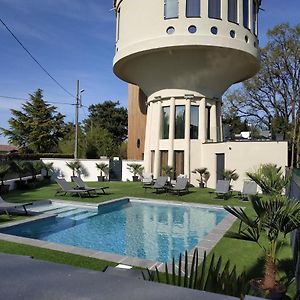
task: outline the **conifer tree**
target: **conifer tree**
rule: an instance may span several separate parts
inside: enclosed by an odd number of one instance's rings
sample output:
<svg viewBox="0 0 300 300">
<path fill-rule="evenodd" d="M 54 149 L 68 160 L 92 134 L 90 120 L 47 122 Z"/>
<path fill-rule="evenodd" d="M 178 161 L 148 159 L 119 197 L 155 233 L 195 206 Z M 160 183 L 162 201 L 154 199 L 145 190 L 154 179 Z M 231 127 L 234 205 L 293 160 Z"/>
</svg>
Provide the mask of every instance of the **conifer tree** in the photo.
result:
<svg viewBox="0 0 300 300">
<path fill-rule="evenodd" d="M 43 91 L 39 89 L 32 95 L 30 95 L 30 99 L 22 105 L 22 110 L 11 109 L 12 116 L 9 120 L 9 129 L 0 128 L 3 134 L 7 137 L 9 142 L 19 147 L 23 152 L 32 153 L 43 153 L 56 152 L 57 150 L 59 140 L 63 137 L 65 128 L 64 119 L 65 116 L 58 112 L 56 107 L 49 104 L 43 100 Z"/>
</svg>

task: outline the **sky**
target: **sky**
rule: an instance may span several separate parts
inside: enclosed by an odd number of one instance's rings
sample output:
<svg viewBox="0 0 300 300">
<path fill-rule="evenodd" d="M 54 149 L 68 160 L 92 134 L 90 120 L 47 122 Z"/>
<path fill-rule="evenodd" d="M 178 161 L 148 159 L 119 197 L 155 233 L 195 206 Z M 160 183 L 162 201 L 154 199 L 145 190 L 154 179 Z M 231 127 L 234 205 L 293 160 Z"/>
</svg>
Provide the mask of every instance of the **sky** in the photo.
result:
<svg viewBox="0 0 300 300">
<path fill-rule="evenodd" d="M 119 79 L 113 74 L 112 65 L 115 43 L 115 16 L 112 10 L 112 0 L 0 0 L 0 17 L 24 45 L 33 55 L 60 84 L 72 94 L 76 94 L 76 80 L 80 80 L 80 88 L 85 90 L 82 97 L 83 105 L 87 106 L 109 100 L 119 101 L 122 106 L 127 106 L 127 84 Z M 51 102 L 75 103 L 75 99 L 68 94 L 53 82 L 37 65 L 13 38 L 0 22 L 0 123 L 0 127 L 8 128 L 7 120 L 11 117 L 10 109 L 20 109 L 24 101 L 5 98 L 1 96 L 28 99 L 28 95 L 40 88 L 44 91 L 44 99 Z M 281 22 L 289 22 L 291 26 L 300 23 L 300 0 L 263 0 L 259 21 L 259 37 L 261 47 L 267 43 L 266 31 Z M 55 104 L 60 112 L 66 115 L 66 121 L 74 122 L 74 106 Z M 88 114 L 87 108 L 81 108 L 80 113 L 80 120 L 86 118 Z M 0 135 L 0 144 L 7 143 L 7 139 Z"/>
</svg>

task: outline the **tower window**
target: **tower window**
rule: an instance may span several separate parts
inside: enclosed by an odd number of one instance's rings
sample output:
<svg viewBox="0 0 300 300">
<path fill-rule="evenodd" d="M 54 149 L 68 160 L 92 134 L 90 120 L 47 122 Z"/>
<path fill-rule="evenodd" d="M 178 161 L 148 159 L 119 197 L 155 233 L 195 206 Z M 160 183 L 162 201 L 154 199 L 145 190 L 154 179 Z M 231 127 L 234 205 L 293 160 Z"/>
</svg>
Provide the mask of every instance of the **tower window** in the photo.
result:
<svg viewBox="0 0 300 300">
<path fill-rule="evenodd" d="M 257 24 L 258 12 L 258 8 L 256 0 L 253 0 L 253 31 L 256 36 L 257 34 Z"/>
<path fill-rule="evenodd" d="M 169 137 L 169 129 L 170 111 L 170 107 L 168 106 L 164 107 L 163 106 L 162 113 L 162 139 L 168 139 Z"/>
<path fill-rule="evenodd" d="M 173 34 L 175 32 L 175 28 L 173 26 L 169 26 L 171 27 L 168 27 L 166 31 L 168 35 L 169 34 Z"/>
<path fill-rule="evenodd" d="M 190 139 L 198 139 L 199 125 L 199 106 L 192 105 L 190 113 L 191 113 L 190 118 Z"/>
<path fill-rule="evenodd" d="M 178 18 L 179 6 L 178 0 L 164 0 L 164 17 L 165 19 L 169 19 Z"/>
<path fill-rule="evenodd" d="M 221 4 L 220 0 L 209 0 L 208 5 L 208 16 L 209 18 L 220 19 L 221 17 Z"/>
<path fill-rule="evenodd" d="M 180 106 L 176 106 L 175 119 L 175 139 L 184 139 L 185 135 L 185 106 L 183 105 L 178 105 Z"/>
<path fill-rule="evenodd" d="M 211 28 L 211 33 L 215 35 L 218 33 L 218 28 L 214 26 L 212 27 Z"/>
<path fill-rule="evenodd" d="M 188 31 L 191 33 L 196 33 L 197 29 L 196 26 L 192 25 L 190 27 L 189 25 Z"/>
<path fill-rule="evenodd" d="M 186 17 L 200 17 L 200 0 L 186 0 Z"/>
<path fill-rule="evenodd" d="M 249 29 L 249 0 L 243 0 L 243 25 L 244 27 Z"/>
<path fill-rule="evenodd" d="M 116 38 L 117 36 L 116 41 L 120 40 L 119 39 L 120 31 L 120 7 L 117 12 L 117 31 Z"/>
<path fill-rule="evenodd" d="M 210 123 L 211 119 L 211 106 L 206 106 L 206 139 L 209 140 L 210 140 L 211 136 L 210 138 L 210 129 L 211 123 L 210 125 L 211 121 Z"/>
<path fill-rule="evenodd" d="M 228 21 L 231 22 L 237 23 L 237 0 L 228 0 Z"/>
</svg>

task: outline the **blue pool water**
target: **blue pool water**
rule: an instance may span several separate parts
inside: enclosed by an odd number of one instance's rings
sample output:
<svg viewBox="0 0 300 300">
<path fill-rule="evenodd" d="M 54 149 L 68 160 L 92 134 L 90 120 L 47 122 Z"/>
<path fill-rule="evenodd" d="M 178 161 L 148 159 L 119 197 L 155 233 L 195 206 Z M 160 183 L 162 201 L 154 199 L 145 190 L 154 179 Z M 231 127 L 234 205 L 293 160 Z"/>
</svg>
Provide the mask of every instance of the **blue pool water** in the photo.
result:
<svg viewBox="0 0 300 300">
<path fill-rule="evenodd" d="M 169 205 L 137 201 L 124 201 L 117 204 L 107 205 L 97 210 L 67 206 L 57 211 L 58 217 L 26 224 L 1 231 L 4 233 L 58 243 L 92 249 L 161 262 L 171 262 L 173 257 L 177 257 L 186 250 L 190 250 L 218 224 L 227 214 L 223 209 L 204 208 L 178 205 Z"/>
</svg>

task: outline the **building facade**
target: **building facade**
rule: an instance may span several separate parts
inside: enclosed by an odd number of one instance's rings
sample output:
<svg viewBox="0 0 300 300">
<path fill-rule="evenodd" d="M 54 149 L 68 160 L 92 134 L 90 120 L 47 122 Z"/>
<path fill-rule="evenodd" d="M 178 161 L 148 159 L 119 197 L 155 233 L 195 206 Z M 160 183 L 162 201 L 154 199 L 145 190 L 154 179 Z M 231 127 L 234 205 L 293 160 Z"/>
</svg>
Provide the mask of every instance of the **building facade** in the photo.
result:
<svg viewBox="0 0 300 300">
<path fill-rule="evenodd" d="M 285 166 L 287 162 L 287 143 L 250 143 L 232 144 L 223 142 L 222 115 L 222 95 L 233 84 L 250 78 L 259 71 L 258 32 L 258 15 L 260 0 L 114 0 L 114 6 L 117 18 L 116 35 L 116 51 L 114 59 L 114 72 L 119 78 L 140 88 L 147 99 L 145 138 L 144 148 L 138 141 L 143 139 L 144 123 L 138 120 L 141 99 L 137 94 L 129 100 L 129 120 L 136 120 L 129 128 L 129 148 L 139 144 L 141 148 L 139 155 L 143 153 L 145 172 L 151 173 L 156 177 L 162 173 L 162 167 L 168 165 L 174 168 L 174 176 L 184 174 L 195 184 L 197 179 L 192 172 L 194 168 L 208 167 L 211 174 L 209 186 L 214 187 L 224 168 L 233 168 L 241 172 L 248 171 L 262 163 L 270 162 Z M 142 159 L 132 150 L 128 151 L 133 154 L 130 158 Z M 244 151 L 243 156 L 231 157 L 233 152 L 239 154 Z M 132 134 L 130 130 L 139 130 L 139 133 Z M 245 161 L 245 155 L 248 151 L 250 156 Z M 270 152 L 277 155 L 272 156 Z"/>
</svg>

